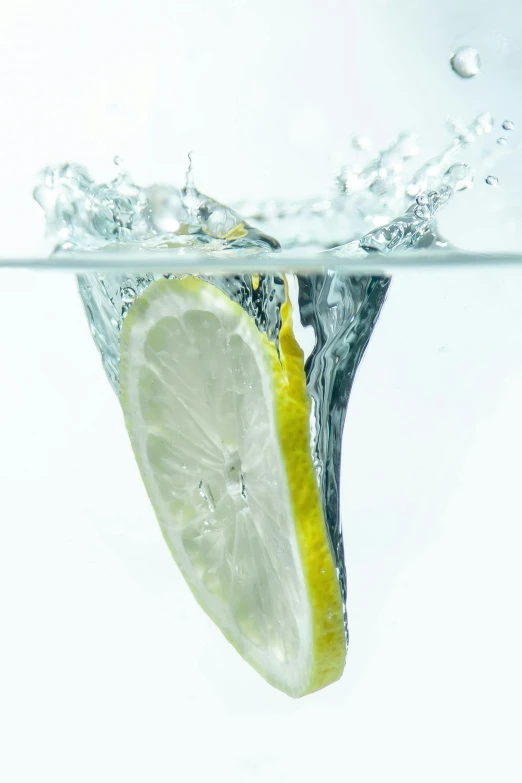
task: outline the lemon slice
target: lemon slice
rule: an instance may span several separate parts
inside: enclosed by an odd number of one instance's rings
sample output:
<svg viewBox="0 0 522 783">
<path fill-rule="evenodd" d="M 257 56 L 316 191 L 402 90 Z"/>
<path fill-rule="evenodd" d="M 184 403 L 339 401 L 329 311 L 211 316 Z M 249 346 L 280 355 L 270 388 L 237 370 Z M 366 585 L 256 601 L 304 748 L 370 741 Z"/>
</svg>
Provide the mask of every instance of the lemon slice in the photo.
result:
<svg viewBox="0 0 522 783">
<path fill-rule="evenodd" d="M 310 454 L 309 411 L 302 353 L 293 335 L 290 301 L 283 304 L 279 351 L 258 329 L 253 318 L 212 284 L 194 277 L 156 280 L 132 306 L 123 324 L 121 342 L 120 396 L 126 423 L 139 468 L 165 538 L 196 599 L 238 651 L 268 682 L 295 698 L 321 688 L 339 678 L 345 665 L 346 642 L 341 591 L 323 516 L 318 487 Z"/>
</svg>

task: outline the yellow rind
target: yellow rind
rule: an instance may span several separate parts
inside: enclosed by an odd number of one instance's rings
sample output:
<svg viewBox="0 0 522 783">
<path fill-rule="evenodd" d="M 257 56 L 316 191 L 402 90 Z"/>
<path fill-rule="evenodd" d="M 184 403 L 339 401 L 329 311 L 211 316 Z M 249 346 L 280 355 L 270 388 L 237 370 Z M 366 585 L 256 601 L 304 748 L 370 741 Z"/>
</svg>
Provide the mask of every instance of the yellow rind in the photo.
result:
<svg viewBox="0 0 522 783">
<path fill-rule="evenodd" d="M 346 640 L 342 596 L 321 505 L 320 496 L 310 452 L 309 431 L 309 415 L 310 403 L 306 390 L 303 353 L 293 334 L 291 305 L 288 296 L 282 307 L 282 324 L 279 339 L 282 368 L 278 371 L 279 360 L 273 358 L 273 374 L 276 403 L 276 418 L 280 445 L 286 470 L 297 535 L 312 613 L 313 653 L 312 675 L 306 693 L 318 690 L 337 680 L 343 673 L 346 654 Z"/>
<path fill-rule="evenodd" d="M 336 681 L 343 672 L 346 654 L 346 642 L 342 596 L 321 505 L 320 496 L 310 452 L 309 431 L 309 400 L 306 389 L 303 354 L 293 334 L 291 305 L 288 296 L 282 307 L 282 324 L 279 337 L 279 353 L 266 336 L 257 329 L 254 319 L 216 287 L 196 277 L 187 276 L 181 279 L 161 279 L 154 282 L 132 305 L 123 323 L 121 335 L 120 399 L 130 439 L 147 492 L 158 517 L 164 537 L 175 560 L 197 601 L 236 649 L 270 684 L 295 698 L 314 692 Z M 275 404 L 275 416 L 281 452 L 286 472 L 295 528 L 310 605 L 312 630 L 312 667 L 309 679 L 299 690 L 289 690 L 276 678 L 269 676 L 254 663 L 238 642 L 221 624 L 200 598 L 164 532 L 162 522 L 152 489 L 148 484 L 145 468 L 141 458 L 139 439 L 133 429 L 126 380 L 129 368 L 129 345 L 133 327 L 144 317 L 152 302 L 170 289 L 199 298 L 211 289 L 212 297 L 226 301 L 229 312 L 235 315 L 261 345 L 267 360 L 267 370 L 271 372 Z"/>
</svg>

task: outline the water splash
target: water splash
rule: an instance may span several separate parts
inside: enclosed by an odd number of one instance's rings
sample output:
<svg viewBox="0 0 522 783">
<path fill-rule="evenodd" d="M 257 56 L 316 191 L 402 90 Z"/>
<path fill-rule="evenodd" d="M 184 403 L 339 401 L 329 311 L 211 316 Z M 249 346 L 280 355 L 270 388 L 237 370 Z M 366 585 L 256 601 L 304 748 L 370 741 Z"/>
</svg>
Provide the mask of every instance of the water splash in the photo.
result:
<svg viewBox="0 0 522 783">
<path fill-rule="evenodd" d="M 362 151 L 366 151 L 370 150 L 373 145 L 370 137 L 357 135 L 352 138 L 352 147 L 357 150 Z"/>
<path fill-rule="evenodd" d="M 416 135 L 403 134 L 364 164 L 345 165 L 337 171 L 328 196 L 297 202 L 246 202 L 231 208 L 201 193 L 195 185 L 191 154 L 184 188 L 161 184 L 141 188 L 122 168 L 119 158 L 117 176 L 108 183 L 96 183 L 82 166 L 68 163 L 42 170 L 33 195 L 45 211 L 49 235 L 53 238 L 57 251 L 141 248 L 174 253 L 271 253 L 294 247 L 319 249 L 338 254 L 390 253 L 399 249 L 410 250 L 438 242 L 437 215 L 450 204 L 456 192 L 470 188 L 474 175 L 468 166 L 454 159 L 493 128 L 492 115 L 482 114 L 468 126 L 455 125 L 453 139 L 442 152 L 417 166 L 412 165 L 420 153 Z M 282 305 L 286 296 L 285 282 L 293 287 L 300 330 L 313 330 L 313 347 L 308 353 L 305 365 L 307 389 L 311 402 L 310 423 L 311 449 L 332 549 L 335 554 L 340 582 L 345 595 L 345 574 L 339 510 L 339 480 L 342 431 L 347 403 L 358 367 L 391 284 L 388 278 L 329 273 L 309 277 L 271 274 L 261 274 L 205 277 L 243 307 L 255 320 L 258 327 L 278 347 Z M 140 274 L 92 273 L 78 275 L 79 287 L 93 336 L 114 391 L 119 392 L 119 350 L 122 322 L 133 303 L 158 275 L 145 271 Z M 358 151 L 367 151 L 370 145 L 359 136 Z M 212 502 L 205 486 L 199 487 L 205 498 Z"/>
<path fill-rule="evenodd" d="M 440 153 L 414 166 L 420 154 L 419 140 L 415 134 L 402 134 L 385 149 L 377 153 L 364 164 L 357 163 L 339 167 L 329 193 L 321 197 L 294 202 L 272 200 L 261 202 L 243 201 L 236 206 L 239 212 L 277 237 L 284 249 L 305 248 L 320 250 L 338 247 L 360 238 L 373 229 L 390 223 L 408 211 L 418 194 L 433 192 L 444 186 L 444 176 L 460 155 L 465 163 L 466 150 L 488 135 L 493 130 L 493 116 L 487 112 L 478 115 L 468 126 L 456 121 L 453 125 L 453 137 Z"/>
<path fill-rule="evenodd" d="M 446 171 L 437 190 L 419 194 L 406 213 L 387 224 L 367 233 L 361 238 L 348 243 L 332 250 L 338 255 L 360 254 L 360 250 L 367 253 L 374 251 L 386 254 L 398 249 L 409 249 L 429 246 L 438 240 L 436 229 L 436 217 L 438 212 L 450 202 L 456 192 L 471 187 L 474 178 L 470 169 L 466 164 L 455 164 Z"/>
<path fill-rule="evenodd" d="M 128 173 L 120 170 L 115 178 L 108 183 L 96 184 L 84 167 L 77 164 L 66 163 L 58 166 L 45 168 L 40 174 L 33 195 L 45 211 L 48 231 L 55 241 L 57 250 L 94 250 L 133 245 L 140 248 L 157 249 L 197 247 L 199 251 L 237 249 L 246 246 L 251 250 L 280 250 L 279 242 L 254 228 L 233 210 L 199 192 L 195 186 L 191 167 L 188 172 L 185 187 L 180 189 L 170 185 L 155 185 L 145 188 L 137 185 Z"/>
</svg>

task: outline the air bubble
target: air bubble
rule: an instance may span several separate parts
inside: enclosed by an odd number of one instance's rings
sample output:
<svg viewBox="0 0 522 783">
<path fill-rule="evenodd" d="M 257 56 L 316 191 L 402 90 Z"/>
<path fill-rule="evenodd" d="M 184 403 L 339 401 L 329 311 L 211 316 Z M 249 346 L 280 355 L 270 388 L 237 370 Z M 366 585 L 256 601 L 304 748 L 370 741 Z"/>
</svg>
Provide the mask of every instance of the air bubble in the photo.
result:
<svg viewBox="0 0 522 783">
<path fill-rule="evenodd" d="M 115 155 L 113 159 L 113 161 L 114 165 L 118 166 L 122 165 L 123 161 L 123 159 L 121 156 L 117 155 Z"/>
<path fill-rule="evenodd" d="M 497 144 L 501 146 L 503 146 L 507 145 L 508 142 L 507 139 L 503 137 L 499 137 L 497 140 Z"/>
<path fill-rule="evenodd" d="M 502 128 L 507 131 L 513 131 L 515 128 L 514 122 L 509 120 L 505 120 L 502 124 Z"/>
<path fill-rule="evenodd" d="M 121 289 L 121 293 L 122 299 L 124 303 L 129 303 L 133 302 L 136 297 L 136 291 L 132 287 L 128 286 Z"/>
<path fill-rule="evenodd" d="M 488 185 L 496 187 L 498 184 L 498 179 L 496 176 L 490 175 L 486 177 L 485 181 Z"/>
</svg>

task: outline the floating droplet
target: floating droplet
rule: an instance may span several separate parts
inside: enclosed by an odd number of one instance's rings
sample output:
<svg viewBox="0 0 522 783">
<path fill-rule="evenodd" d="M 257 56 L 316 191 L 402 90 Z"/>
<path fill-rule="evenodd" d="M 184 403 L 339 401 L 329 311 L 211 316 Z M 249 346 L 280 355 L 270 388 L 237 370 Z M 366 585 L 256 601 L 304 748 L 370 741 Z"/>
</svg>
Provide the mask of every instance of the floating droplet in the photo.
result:
<svg viewBox="0 0 522 783">
<path fill-rule="evenodd" d="M 480 56 L 477 50 L 469 46 L 465 46 L 458 49 L 451 58 L 450 63 L 452 69 L 456 74 L 462 78 L 470 78 L 475 76 L 480 72 L 481 66 Z"/>
<path fill-rule="evenodd" d="M 194 153 L 192 150 L 188 152 L 188 158 L 189 164 L 186 173 L 186 187 L 192 186 L 194 182 L 193 171 L 193 161 Z"/>
<path fill-rule="evenodd" d="M 486 184 L 490 185 L 491 186 L 497 186 L 498 184 L 498 179 L 496 176 L 490 175 L 488 176 L 487 176 L 485 180 Z"/>
<path fill-rule="evenodd" d="M 113 161 L 114 165 L 119 166 L 123 163 L 123 159 L 121 156 L 117 155 L 115 155 L 113 159 Z"/>
<path fill-rule="evenodd" d="M 507 131 L 513 131 L 515 127 L 514 122 L 513 122 L 509 120 L 505 120 L 502 124 L 502 128 Z"/>
<path fill-rule="evenodd" d="M 352 137 L 352 145 L 354 149 L 358 150 L 362 150 L 362 151 L 371 149 L 372 145 L 372 142 L 370 138 L 366 136 L 358 136 L 360 135 Z"/>
<path fill-rule="evenodd" d="M 192 202 L 193 196 L 195 200 L 195 204 L 189 203 L 188 209 L 197 208 L 196 203 L 198 201 L 197 194 L 197 190 L 195 186 L 193 167 L 193 160 L 194 152 L 190 150 L 188 154 L 188 158 L 189 164 L 186 173 L 185 190 L 188 197 Z"/>
<path fill-rule="evenodd" d="M 508 144 L 507 139 L 503 137 L 499 137 L 497 140 L 497 144 L 503 146 Z"/>
</svg>

